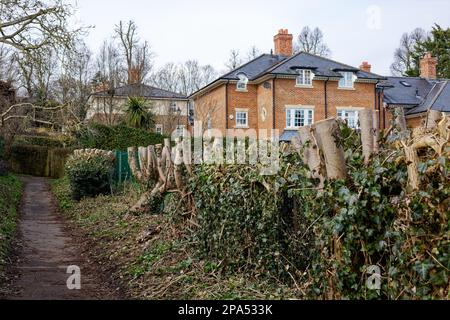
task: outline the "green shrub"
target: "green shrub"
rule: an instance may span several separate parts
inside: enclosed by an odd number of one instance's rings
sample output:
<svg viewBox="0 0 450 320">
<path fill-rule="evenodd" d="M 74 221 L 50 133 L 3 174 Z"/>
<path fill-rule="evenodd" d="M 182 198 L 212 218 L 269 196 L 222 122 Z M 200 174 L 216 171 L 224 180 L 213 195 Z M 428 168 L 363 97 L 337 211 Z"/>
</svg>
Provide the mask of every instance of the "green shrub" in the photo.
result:
<svg viewBox="0 0 450 320">
<path fill-rule="evenodd" d="M 20 136 L 14 140 L 14 145 L 29 145 L 42 146 L 52 148 L 64 148 L 68 147 L 73 146 L 74 142 L 70 137 L 66 136 L 49 137 L 47 136 Z"/>
<path fill-rule="evenodd" d="M 70 182 L 71 190 L 73 199 L 77 201 L 87 197 L 95 197 L 102 194 L 107 194 L 111 193 L 112 178 L 113 170 L 113 164 L 110 158 L 100 155 L 77 155 L 79 156 L 72 155 L 67 161 L 65 169 Z"/>
<path fill-rule="evenodd" d="M 51 148 L 44 146 L 34 145 L 16 144 L 11 147 L 11 154 L 8 160 L 9 160 L 12 171 L 19 174 L 23 174 L 46 177 L 59 178 L 64 175 L 64 167 L 67 157 L 72 151 L 71 149 L 63 148 Z"/>
<path fill-rule="evenodd" d="M 17 213 L 17 206 L 20 204 L 22 184 L 19 179 L 11 175 L 0 177 L 0 274 L 1 272 L 5 261 L 4 258 L 7 254 L 16 229 Z"/>
<path fill-rule="evenodd" d="M 134 146 L 145 146 L 163 143 L 164 136 L 141 129 L 137 129 L 125 126 L 126 125 L 109 126 L 94 123 L 85 126 L 76 133 L 76 139 L 80 148 L 88 148 L 108 150 L 125 150 L 129 147 Z"/>
</svg>

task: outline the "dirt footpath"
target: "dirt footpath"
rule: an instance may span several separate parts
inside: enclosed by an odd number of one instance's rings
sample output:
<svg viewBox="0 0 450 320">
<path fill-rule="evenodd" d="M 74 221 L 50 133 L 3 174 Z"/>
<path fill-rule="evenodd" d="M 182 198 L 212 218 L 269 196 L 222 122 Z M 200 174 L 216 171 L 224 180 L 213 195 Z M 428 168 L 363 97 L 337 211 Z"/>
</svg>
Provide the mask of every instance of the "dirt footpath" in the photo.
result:
<svg viewBox="0 0 450 320">
<path fill-rule="evenodd" d="M 47 178 L 23 177 L 25 187 L 20 212 L 20 220 L 18 226 L 18 233 L 19 237 L 17 244 L 15 262 L 9 269 L 10 285 L 10 293 L 5 299 L 58 300 L 64 300 L 79 299 L 83 300 L 94 299 L 117 299 L 118 297 L 115 290 L 110 288 L 102 279 L 107 278 L 99 273 L 84 254 L 82 249 L 59 214 Z M 73 275 L 67 273 L 69 266 L 76 266 L 80 268 L 81 274 L 81 290 L 69 290 L 67 284 L 68 279 Z M 70 284 L 76 288 L 77 280 L 76 276 L 71 278 Z"/>
</svg>

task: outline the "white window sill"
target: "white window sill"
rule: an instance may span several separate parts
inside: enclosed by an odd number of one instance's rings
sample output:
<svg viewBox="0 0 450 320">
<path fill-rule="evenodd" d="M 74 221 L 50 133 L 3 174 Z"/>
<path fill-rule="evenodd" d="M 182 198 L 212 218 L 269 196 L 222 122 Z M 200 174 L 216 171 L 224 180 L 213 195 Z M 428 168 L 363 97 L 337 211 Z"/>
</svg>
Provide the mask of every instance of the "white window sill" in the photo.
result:
<svg viewBox="0 0 450 320">
<path fill-rule="evenodd" d="M 303 88 L 312 89 L 314 88 L 313 85 L 298 85 L 298 84 L 294 87 L 299 88 Z"/>
<path fill-rule="evenodd" d="M 339 90 L 345 90 L 352 91 L 357 90 L 353 87 L 338 87 Z"/>
<path fill-rule="evenodd" d="M 248 90 L 246 89 L 236 89 L 236 92 L 248 92 Z"/>
<path fill-rule="evenodd" d="M 235 126 L 235 129 L 249 129 L 249 126 Z"/>
</svg>

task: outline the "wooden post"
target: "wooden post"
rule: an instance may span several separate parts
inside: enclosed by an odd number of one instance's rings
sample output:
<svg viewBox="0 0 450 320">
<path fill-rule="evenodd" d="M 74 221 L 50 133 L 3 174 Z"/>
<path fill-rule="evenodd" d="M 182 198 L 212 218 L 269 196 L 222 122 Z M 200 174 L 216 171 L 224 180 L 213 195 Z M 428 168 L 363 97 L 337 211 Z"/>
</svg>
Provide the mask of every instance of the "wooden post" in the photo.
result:
<svg viewBox="0 0 450 320">
<path fill-rule="evenodd" d="M 315 124 L 315 136 L 324 156 L 327 175 L 328 179 L 345 179 L 347 176 L 347 170 L 345 160 L 345 156 L 340 135 L 339 126 L 335 118 L 331 118 L 326 120 L 320 121 Z"/>
<path fill-rule="evenodd" d="M 373 129 L 374 131 L 373 124 L 374 118 L 372 110 L 368 109 L 364 109 L 359 111 L 359 115 L 361 131 L 361 137 L 363 153 L 366 165 L 369 164 L 372 155 L 374 151 L 374 140 Z"/>
</svg>

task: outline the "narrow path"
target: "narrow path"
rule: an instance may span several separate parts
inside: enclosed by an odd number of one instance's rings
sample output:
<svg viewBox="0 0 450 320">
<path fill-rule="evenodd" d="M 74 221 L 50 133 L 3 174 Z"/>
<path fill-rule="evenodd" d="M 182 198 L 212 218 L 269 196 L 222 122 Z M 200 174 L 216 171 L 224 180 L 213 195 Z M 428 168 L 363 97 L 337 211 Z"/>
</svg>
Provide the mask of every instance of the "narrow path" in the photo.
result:
<svg viewBox="0 0 450 320">
<path fill-rule="evenodd" d="M 98 274 L 87 258 L 83 256 L 82 251 L 75 239 L 70 233 L 56 207 L 49 183 L 45 178 L 22 177 L 25 184 L 18 227 L 19 238 L 18 243 L 20 247 L 17 251 L 16 263 L 11 268 L 10 273 L 14 278 L 10 284 L 12 293 L 7 299 L 54 300 L 89 299 L 112 299 L 116 298 L 114 291 L 101 281 L 102 276 Z M 81 290 L 68 290 L 67 281 L 71 274 L 66 273 L 68 266 L 78 266 L 81 271 Z"/>
</svg>

